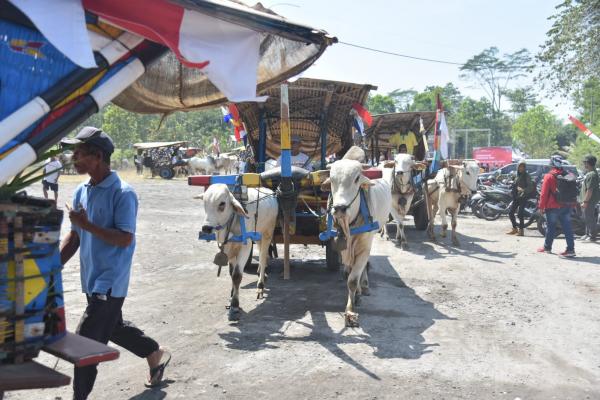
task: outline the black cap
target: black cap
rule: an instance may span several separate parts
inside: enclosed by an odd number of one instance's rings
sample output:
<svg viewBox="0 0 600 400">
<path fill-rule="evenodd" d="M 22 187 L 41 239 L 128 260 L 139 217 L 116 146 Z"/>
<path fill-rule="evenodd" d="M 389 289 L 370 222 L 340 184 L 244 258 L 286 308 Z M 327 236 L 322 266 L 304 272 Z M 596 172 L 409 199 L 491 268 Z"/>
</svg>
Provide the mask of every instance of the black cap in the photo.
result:
<svg viewBox="0 0 600 400">
<path fill-rule="evenodd" d="M 106 133 L 100 129 L 93 127 L 83 127 L 80 131 L 74 138 L 65 138 L 61 140 L 61 144 L 73 145 L 82 143 L 86 143 L 97 147 L 101 149 L 104 153 L 109 155 L 114 152 L 114 144 L 110 136 Z"/>
</svg>

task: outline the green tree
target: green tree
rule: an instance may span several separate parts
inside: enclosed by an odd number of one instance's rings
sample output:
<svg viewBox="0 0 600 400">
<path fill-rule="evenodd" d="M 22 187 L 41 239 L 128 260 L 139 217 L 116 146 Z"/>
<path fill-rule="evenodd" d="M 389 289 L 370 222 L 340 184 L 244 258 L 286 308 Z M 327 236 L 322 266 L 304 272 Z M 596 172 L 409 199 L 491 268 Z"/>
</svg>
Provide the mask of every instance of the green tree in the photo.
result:
<svg viewBox="0 0 600 400">
<path fill-rule="evenodd" d="M 573 145 L 578 137 L 580 132 L 576 126 L 569 122 L 560 126 L 557 137 L 557 142 L 559 147 L 563 148 L 567 148 Z"/>
<path fill-rule="evenodd" d="M 405 90 L 399 89 L 394 90 L 387 95 L 392 98 L 394 102 L 396 110 L 402 112 L 409 111 L 411 103 L 413 102 L 414 97 L 418 92 L 412 89 Z"/>
<path fill-rule="evenodd" d="M 459 90 L 451 83 L 447 83 L 444 87 L 438 86 L 428 86 L 421 92 L 414 95 L 412 103 L 409 108 L 410 111 L 436 111 L 437 107 L 436 101 L 438 93 L 445 111 L 453 113 L 459 106 L 463 99 L 463 97 Z"/>
<path fill-rule="evenodd" d="M 527 86 L 523 88 L 509 89 L 504 92 L 506 96 L 510 102 L 511 105 L 510 110 L 513 114 L 513 117 L 520 115 L 527 111 L 533 107 L 539 104 L 536 97 L 534 90 L 531 86 Z"/>
<path fill-rule="evenodd" d="M 535 158 L 547 158 L 558 149 L 557 142 L 557 137 L 559 129 L 559 124 L 555 116 L 542 105 L 539 105 L 522 114 L 517 120 L 512 127 L 512 136 L 515 143 L 526 153 Z"/>
<path fill-rule="evenodd" d="M 367 108 L 371 114 L 377 114 L 392 113 L 396 111 L 395 103 L 393 98 L 388 95 L 377 94 L 373 96 L 370 95 L 367 101 Z"/>
<path fill-rule="evenodd" d="M 137 115 L 124 110 L 113 104 L 109 104 L 103 111 L 101 128 L 109 134 L 113 140 L 117 149 L 128 149 L 139 138 L 138 131 L 138 117 Z"/>
<path fill-rule="evenodd" d="M 570 152 L 568 157 L 569 161 L 578 166 L 581 166 L 584 157 L 589 154 L 595 155 L 598 158 L 600 158 L 600 145 L 592 140 L 586 136 L 582 134 L 578 134 L 576 141 Z M 600 132 L 600 124 L 597 124 L 589 129 L 596 133 Z"/>
<path fill-rule="evenodd" d="M 511 84 L 517 79 L 526 75 L 526 72 L 530 70 L 531 66 L 531 58 L 528 50 L 524 49 L 500 56 L 498 47 L 491 47 L 470 58 L 460 69 L 461 73 L 461 78 L 475 83 L 484 90 L 492 106 L 493 118 L 500 114 L 502 109 L 502 99 Z"/>
<path fill-rule="evenodd" d="M 598 121 L 600 121 L 600 79 L 589 79 L 578 89 L 574 92 L 573 99 L 574 104 L 581 112 L 581 120 L 589 123 L 593 125 Z"/>
<path fill-rule="evenodd" d="M 566 0 L 556 7 L 557 13 L 549 18 L 554 21 L 550 30 L 546 33 L 547 39 L 536 58 L 541 67 L 541 72 L 537 78 L 549 84 L 552 91 L 559 91 L 565 94 L 571 94 L 577 89 L 580 83 L 592 79 L 600 79 L 600 0 Z"/>
<path fill-rule="evenodd" d="M 492 125 L 491 112 L 491 103 L 485 98 L 477 100 L 467 97 L 460 104 L 455 113 L 451 114 L 448 119 L 449 126 L 457 128 L 491 129 Z"/>
<path fill-rule="evenodd" d="M 132 113 L 118 107 L 111 103 L 95 114 L 69 134 L 74 135 L 84 126 L 95 126 L 103 129 L 113 138 L 116 148 L 122 150 L 131 149 L 132 145 L 137 142 L 172 141 L 189 141 L 191 145 L 207 148 L 212 141 L 213 135 L 220 142 L 222 151 L 227 151 L 230 145 L 228 136 L 234 133 L 232 126 L 224 123 L 221 111 L 217 109 L 212 109 L 189 112 L 179 112 L 164 116 L 153 114 L 142 114 Z"/>
</svg>

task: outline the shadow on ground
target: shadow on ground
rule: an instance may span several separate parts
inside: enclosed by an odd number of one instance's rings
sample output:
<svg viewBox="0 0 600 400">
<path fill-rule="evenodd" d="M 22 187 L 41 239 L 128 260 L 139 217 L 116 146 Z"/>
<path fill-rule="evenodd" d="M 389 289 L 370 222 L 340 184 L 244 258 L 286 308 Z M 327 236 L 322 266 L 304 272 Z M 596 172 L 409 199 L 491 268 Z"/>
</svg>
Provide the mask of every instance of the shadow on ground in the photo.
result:
<svg viewBox="0 0 600 400">
<path fill-rule="evenodd" d="M 341 360 L 375 379 L 380 378 L 343 350 L 341 345 L 354 344 L 368 345 L 375 357 L 386 359 L 400 358 L 407 359 L 416 359 L 431 351 L 430 347 L 438 345 L 426 343 L 422 334 L 438 320 L 451 319 L 435 309 L 434 305 L 418 296 L 413 289 L 407 287 L 390 263 L 387 256 L 371 256 L 370 260 L 372 267 L 370 272 L 371 296 L 363 297 L 361 305 L 358 309 L 361 324 L 359 329 L 342 328 L 347 294 L 346 284 L 341 274 L 328 272 L 322 262 L 293 263 L 292 280 L 284 281 L 279 277 L 282 269 L 282 260 L 271 260 L 271 278 L 267 284 L 269 290 L 267 298 L 251 311 L 243 314 L 240 322 L 236 324 L 238 331 L 219 334 L 229 348 L 247 351 L 257 351 L 267 348 L 277 348 L 281 342 L 316 342 Z M 308 333 L 303 336 L 285 334 L 292 324 L 301 324 Z M 341 329 L 333 329 L 327 320 L 334 322 Z M 255 283 L 245 285 L 248 289 L 255 288 Z"/>
<path fill-rule="evenodd" d="M 439 227 L 436 227 L 436 242 L 432 241 L 424 231 L 418 231 L 414 228 L 410 229 L 406 229 L 411 240 L 408 251 L 414 254 L 420 255 L 427 260 L 441 259 L 453 255 L 461 256 L 487 262 L 502 264 L 504 259 L 514 258 L 517 254 L 513 252 L 505 252 L 491 251 L 485 247 L 485 243 L 492 243 L 496 241 L 489 240 L 479 237 L 475 237 L 463 234 L 459 231 L 457 235 L 460 245 L 458 246 L 453 245 L 451 239 L 451 229 L 448 230 L 447 237 L 441 238 Z M 441 253 L 439 247 L 442 247 L 445 251 Z"/>
</svg>

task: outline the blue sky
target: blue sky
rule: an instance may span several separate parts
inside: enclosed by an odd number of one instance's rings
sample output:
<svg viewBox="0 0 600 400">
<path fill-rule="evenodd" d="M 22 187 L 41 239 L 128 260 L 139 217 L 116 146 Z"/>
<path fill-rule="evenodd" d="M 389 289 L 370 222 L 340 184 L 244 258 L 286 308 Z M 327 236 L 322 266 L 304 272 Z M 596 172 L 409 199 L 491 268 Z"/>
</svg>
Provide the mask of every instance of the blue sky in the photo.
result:
<svg viewBox="0 0 600 400">
<path fill-rule="evenodd" d="M 399 0 L 395 1 L 373 0 L 364 1 L 322 0 L 269 0 L 262 3 L 289 19 L 323 29 L 336 36 L 342 41 L 409 55 L 459 62 L 464 62 L 472 56 L 491 46 L 497 46 L 502 53 L 511 53 L 524 47 L 536 54 L 552 22 L 546 19 L 555 12 L 555 7 L 561 1 L 553 0 L 510 0 L 492 1 L 460 0 Z M 372 84 L 377 85 L 381 94 L 399 88 L 421 90 L 430 85 L 442 85 L 452 81 L 465 94 L 478 98 L 484 96 L 484 92 L 459 78 L 459 67 L 455 66 L 411 60 L 357 49 L 336 43 L 302 76 Z M 547 95 L 541 94 L 544 103 L 563 120 L 570 109 L 568 102 L 563 99 L 547 99 Z"/>
</svg>

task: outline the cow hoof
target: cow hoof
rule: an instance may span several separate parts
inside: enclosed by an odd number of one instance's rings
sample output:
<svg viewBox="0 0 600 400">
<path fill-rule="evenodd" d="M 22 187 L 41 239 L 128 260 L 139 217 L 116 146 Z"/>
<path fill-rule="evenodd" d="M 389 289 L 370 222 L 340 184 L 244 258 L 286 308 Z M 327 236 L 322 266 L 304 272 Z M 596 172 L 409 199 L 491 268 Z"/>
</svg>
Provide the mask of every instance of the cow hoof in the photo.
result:
<svg viewBox="0 0 600 400">
<path fill-rule="evenodd" d="M 405 241 L 404 241 L 400 243 L 400 246 L 402 250 L 407 250 L 409 247 L 408 243 Z"/>
<path fill-rule="evenodd" d="M 347 311 L 345 314 L 345 326 L 348 327 L 354 328 L 359 327 L 358 317 L 357 313 Z"/>
<path fill-rule="evenodd" d="M 239 321 L 241 314 L 241 309 L 238 307 L 230 307 L 229 309 L 228 316 L 228 320 L 231 321 Z"/>
<path fill-rule="evenodd" d="M 447 236 L 446 232 L 441 232 L 440 235 L 443 239 L 444 238 Z"/>
<path fill-rule="evenodd" d="M 361 290 L 361 295 L 364 296 L 370 296 L 370 288 L 368 287 L 362 287 Z"/>
<path fill-rule="evenodd" d="M 361 302 L 361 298 L 360 294 L 356 293 L 354 299 L 354 305 L 358 307 L 359 305 L 360 307 Z"/>
<path fill-rule="evenodd" d="M 264 297 L 264 291 L 263 289 L 259 289 L 257 292 L 257 300 L 265 298 Z"/>
<path fill-rule="evenodd" d="M 459 243 L 458 239 L 454 238 L 452 240 L 453 245 L 459 247 L 460 247 L 460 241 Z"/>
</svg>

